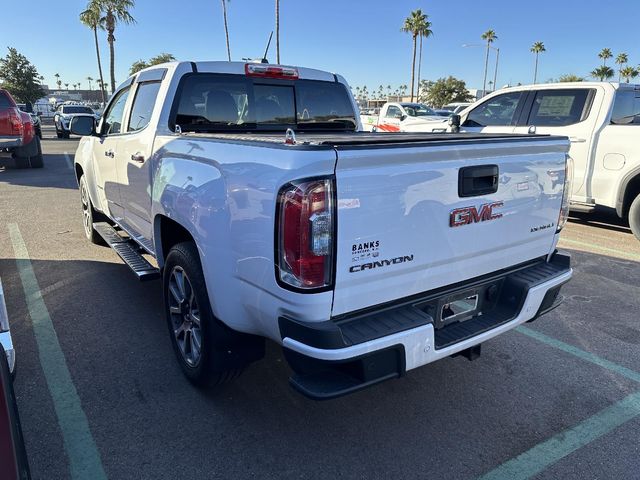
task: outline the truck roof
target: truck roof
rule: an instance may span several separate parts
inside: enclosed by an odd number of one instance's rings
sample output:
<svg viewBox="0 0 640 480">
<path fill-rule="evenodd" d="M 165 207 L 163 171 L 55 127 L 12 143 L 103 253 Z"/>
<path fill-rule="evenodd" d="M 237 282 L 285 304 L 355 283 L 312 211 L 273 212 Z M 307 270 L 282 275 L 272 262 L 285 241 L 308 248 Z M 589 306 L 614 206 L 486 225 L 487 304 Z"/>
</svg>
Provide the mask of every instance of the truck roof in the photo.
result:
<svg viewBox="0 0 640 480">
<path fill-rule="evenodd" d="M 220 73 L 245 75 L 245 66 L 248 64 L 256 64 L 256 62 L 202 61 L 176 61 L 155 65 L 140 71 L 136 75 L 141 72 L 163 68 L 175 69 L 182 65 L 189 65 L 194 66 L 198 72 L 211 73 Z M 266 64 L 273 67 L 294 68 L 298 71 L 298 78 L 308 80 L 335 81 L 340 81 L 346 83 L 342 77 L 330 72 L 315 69 L 290 65 Z"/>
</svg>

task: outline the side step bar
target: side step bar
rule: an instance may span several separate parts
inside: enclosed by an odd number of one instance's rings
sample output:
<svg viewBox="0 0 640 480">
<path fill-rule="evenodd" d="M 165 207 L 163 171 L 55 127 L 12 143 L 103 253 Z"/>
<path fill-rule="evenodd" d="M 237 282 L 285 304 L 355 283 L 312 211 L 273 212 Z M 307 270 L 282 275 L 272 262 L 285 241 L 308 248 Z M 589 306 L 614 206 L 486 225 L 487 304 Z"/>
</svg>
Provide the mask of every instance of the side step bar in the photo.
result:
<svg viewBox="0 0 640 480">
<path fill-rule="evenodd" d="M 158 269 L 152 265 L 144 258 L 140 252 L 140 248 L 135 241 L 121 236 L 112 226 L 105 222 L 93 223 L 93 228 L 97 231 L 110 248 L 111 247 L 131 269 L 140 281 L 145 281 L 154 280 L 160 278 L 160 273 Z"/>
</svg>

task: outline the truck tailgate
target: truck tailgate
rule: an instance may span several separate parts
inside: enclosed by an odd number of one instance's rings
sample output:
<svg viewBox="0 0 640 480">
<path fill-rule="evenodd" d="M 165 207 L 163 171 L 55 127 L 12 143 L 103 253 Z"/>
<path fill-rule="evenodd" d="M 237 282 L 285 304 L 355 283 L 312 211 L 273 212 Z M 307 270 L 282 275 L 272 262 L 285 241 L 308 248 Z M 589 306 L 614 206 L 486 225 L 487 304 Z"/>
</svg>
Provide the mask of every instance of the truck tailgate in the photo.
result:
<svg viewBox="0 0 640 480">
<path fill-rule="evenodd" d="M 522 263 L 548 254 L 554 246 L 558 217 L 561 207 L 568 140 L 560 137 L 519 137 L 521 138 L 453 139 L 419 144 L 366 146 L 358 145 L 337 145 L 336 183 L 338 204 L 336 277 L 332 315 L 336 316 L 460 282 Z M 471 174 L 497 172 L 497 192 L 481 194 L 483 178 L 476 185 L 467 181 L 459 193 L 459 178 L 462 167 L 478 167 L 464 171 Z"/>
</svg>

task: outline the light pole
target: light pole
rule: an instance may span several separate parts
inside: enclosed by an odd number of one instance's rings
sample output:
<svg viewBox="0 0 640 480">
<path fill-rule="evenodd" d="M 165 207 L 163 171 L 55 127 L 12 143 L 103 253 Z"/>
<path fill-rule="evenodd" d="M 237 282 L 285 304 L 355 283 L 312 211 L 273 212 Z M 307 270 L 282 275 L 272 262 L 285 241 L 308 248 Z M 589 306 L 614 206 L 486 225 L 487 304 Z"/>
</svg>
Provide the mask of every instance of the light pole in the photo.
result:
<svg viewBox="0 0 640 480">
<path fill-rule="evenodd" d="M 494 90 L 497 88 L 496 85 L 498 69 L 500 51 L 499 47 L 496 47 L 489 45 L 489 49 L 490 48 L 496 51 L 496 60 L 494 74 L 493 86 Z M 486 48 L 487 46 L 488 45 L 472 44 L 463 44 L 462 47 L 466 48 L 473 47 Z M 483 91 L 482 94 L 484 96 L 486 92 Z"/>
</svg>

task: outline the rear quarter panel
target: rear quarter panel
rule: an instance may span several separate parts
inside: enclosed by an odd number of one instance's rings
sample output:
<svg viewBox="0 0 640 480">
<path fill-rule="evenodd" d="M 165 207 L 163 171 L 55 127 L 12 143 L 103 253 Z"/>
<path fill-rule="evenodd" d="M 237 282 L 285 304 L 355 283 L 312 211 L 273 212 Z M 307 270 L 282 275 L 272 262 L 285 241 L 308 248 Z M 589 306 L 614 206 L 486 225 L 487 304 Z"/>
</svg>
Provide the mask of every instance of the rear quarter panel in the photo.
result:
<svg viewBox="0 0 640 480">
<path fill-rule="evenodd" d="M 300 294 L 283 289 L 276 282 L 274 258 L 274 234 L 277 194 L 282 186 L 292 180 L 333 174 L 336 156 L 333 149 L 313 150 L 282 146 L 268 147 L 215 140 L 200 136 L 162 136 L 157 138 L 152 190 L 152 214 L 155 221 L 155 247 L 162 264 L 161 243 L 157 227 L 160 216 L 171 218 L 186 228 L 196 241 L 214 314 L 230 327 L 243 332 L 258 334 L 280 340 L 277 319 L 280 315 L 288 314 L 305 321 L 328 320 L 331 311 L 332 293 Z"/>
</svg>

